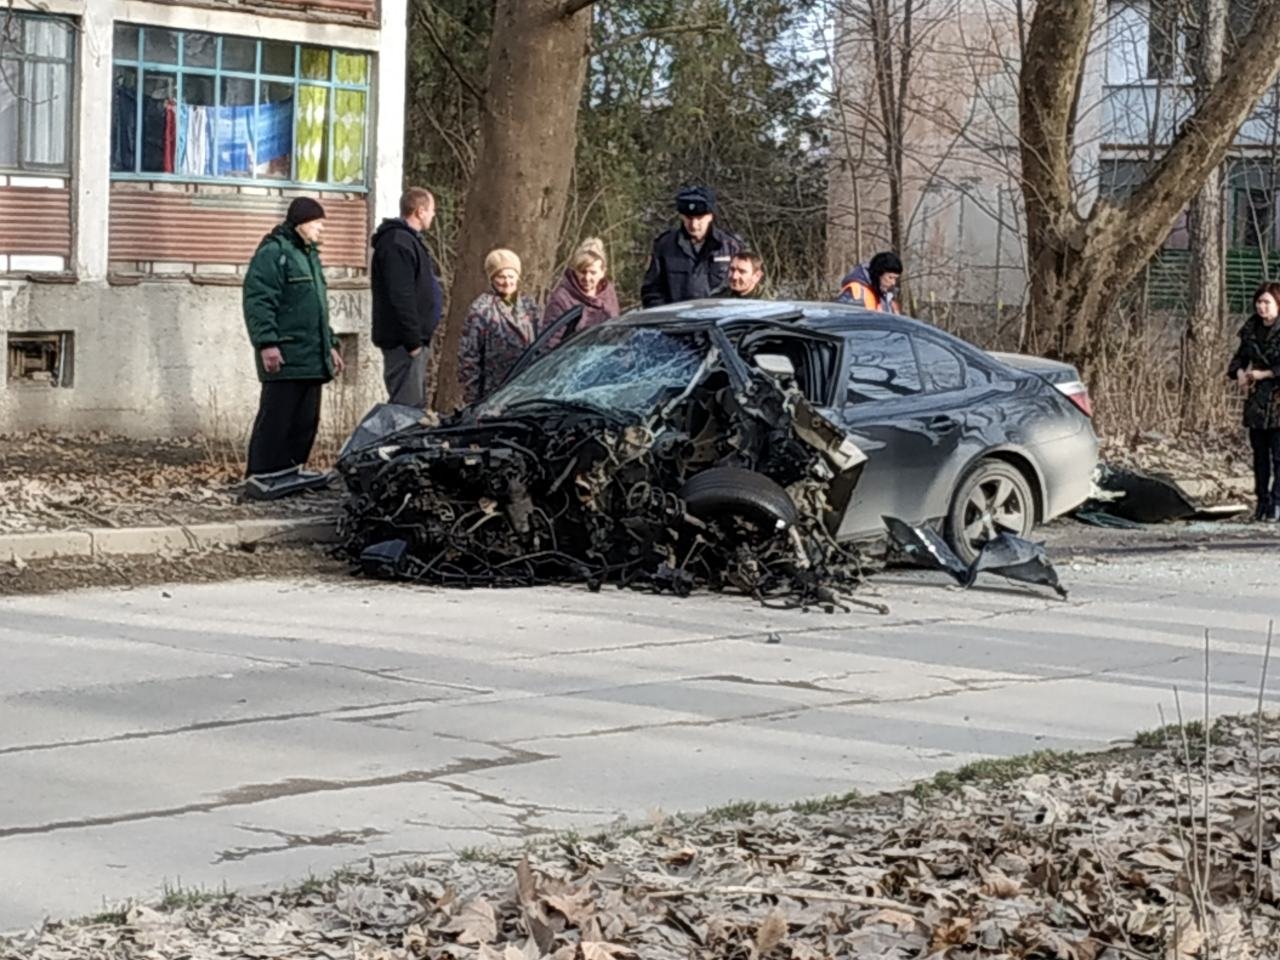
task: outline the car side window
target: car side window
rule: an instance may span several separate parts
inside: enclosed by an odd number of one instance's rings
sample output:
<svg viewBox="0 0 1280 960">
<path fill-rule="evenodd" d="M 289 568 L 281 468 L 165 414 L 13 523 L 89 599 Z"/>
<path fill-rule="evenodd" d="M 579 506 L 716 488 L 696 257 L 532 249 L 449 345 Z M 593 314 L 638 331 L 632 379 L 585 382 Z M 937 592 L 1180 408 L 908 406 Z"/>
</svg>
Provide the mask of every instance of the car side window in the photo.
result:
<svg viewBox="0 0 1280 960">
<path fill-rule="evenodd" d="M 963 389 L 966 384 L 965 369 L 962 360 L 953 352 L 941 344 L 925 337 L 916 337 L 916 348 L 919 364 L 925 381 L 933 392 L 942 392 Z"/>
<path fill-rule="evenodd" d="M 852 404 L 881 401 L 913 396 L 923 392 L 914 351 L 909 337 L 903 333 L 881 330 L 859 330 L 850 337 L 847 344 L 849 372 L 846 402 Z"/>
</svg>

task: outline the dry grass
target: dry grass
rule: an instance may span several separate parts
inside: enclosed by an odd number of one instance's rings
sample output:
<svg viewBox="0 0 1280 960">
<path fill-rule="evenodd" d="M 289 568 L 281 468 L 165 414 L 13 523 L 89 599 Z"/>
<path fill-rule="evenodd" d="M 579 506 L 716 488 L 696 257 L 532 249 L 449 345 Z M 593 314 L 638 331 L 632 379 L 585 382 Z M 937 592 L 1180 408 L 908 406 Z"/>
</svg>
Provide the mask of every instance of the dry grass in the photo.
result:
<svg viewBox="0 0 1280 960">
<path fill-rule="evenodd" d="M 1118 309 L 1103 341 L 1096 345 L 1099 360 L 1089 379 L 1098 433 L 1112 438 L 1129 438 L 1145 433 L 1159 433 L 1171 436 L 1184 434 L 1182 333 L 1186 318 L 1173 312 Z M 922 311 L 924 318 L 946 331 L 989 350 L 1019 352 L 1020 315 L 1016 309 L 970 308 L 940 305 Z M 1239 432 L 1241 394 L 1224 378 L 1212 396 L 1205 435 L 1236 437 Z M 1224 371 L 1235 341 L 1223 331 L 1221 365 Z M 1228 331 L 1234 329 L 1238 317 L 1227 322 Z"/>
<path fill-rule="evenodd" d="M 374 400 L 362 403 L 362 394 L 357 381 L 344 378 L 325 388 L 323 393 L 320 427 L 308 466 L 313 469 L 326 470 L 333 467 L 343 444 Z M 244 472 L 251 424 L 234 420 L 219 407 L 216 393 L 210 390 L 209 406 L 212 429 L 197 438 L 204 454 L 204 461 L 235 476 L 242 476 Z"/>
<path fill-rule="evenodd" d="M 1136 329 L 1114 331 L 1102 347 L 1091 385 L 1096 423 L 1100 433 L 1110 436 L 1130 437 L 1147 431 L 1173 435 L 1183 433 L 1183 373 L 1178 344 L 1163 330 L 1140 327 Z M 1239 430 L 1241 394 L 1224 376 L 1219 389 L 1214 390 L 1206 420 L 1210 436 L 1232 435 Z M 1228 356 L 1223 356 L 1222 366 L 1225 371 Z"/>
</svg>

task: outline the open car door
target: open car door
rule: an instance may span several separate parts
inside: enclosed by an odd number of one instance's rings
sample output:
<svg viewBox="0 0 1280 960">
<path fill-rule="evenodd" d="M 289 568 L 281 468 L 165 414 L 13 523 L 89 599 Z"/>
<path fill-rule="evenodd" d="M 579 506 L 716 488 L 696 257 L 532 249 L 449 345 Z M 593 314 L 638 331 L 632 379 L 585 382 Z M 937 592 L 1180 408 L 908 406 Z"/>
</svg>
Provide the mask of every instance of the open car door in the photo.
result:
<svg viewBox="0 0 1280 960">
<path fill-rule="evenodd" d="M 582 304 L 571 308 L 538 335 L 512 367 L 500 385 L 504 385 L 513 379 L 535 361 L 550 351 L 555 346 L 569 339 L 577 332 L 584 310 Z"/>
</svg>

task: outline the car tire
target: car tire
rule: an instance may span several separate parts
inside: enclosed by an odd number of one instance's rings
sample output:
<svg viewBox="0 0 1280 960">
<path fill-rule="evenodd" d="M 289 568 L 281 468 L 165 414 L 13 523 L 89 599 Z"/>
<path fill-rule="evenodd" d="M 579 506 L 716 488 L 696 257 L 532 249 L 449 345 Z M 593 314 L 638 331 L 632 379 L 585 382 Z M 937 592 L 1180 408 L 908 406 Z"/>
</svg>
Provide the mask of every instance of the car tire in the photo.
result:
<svg viewBox="0 0 1280 960">
<path fill-rule="evenodd" d="M 736 467 L 712 467 L 691 477 L 679 491 L 690 514 L 700 519 L 713 519 L 718 516 L 739 515 L 763 524 L 781 524 L 790 528 L 799 519 L 796 507 L 784 488 L 768 477 L 756 472 Z"/>
<path fill-rule="evenodd" d="M 1001 532 L 1025 538 L 1032 534 L 1036 521 L 1036 506 L 1032 488 L 1024 474 L 1015 466 L 1003 460 L 992 458 L 981 460 L 963 476 L 954 493 L 946 526 L 946 539 L 958 557 L 967 565 L 977 557 L 983 544 Z"/>
</svg>

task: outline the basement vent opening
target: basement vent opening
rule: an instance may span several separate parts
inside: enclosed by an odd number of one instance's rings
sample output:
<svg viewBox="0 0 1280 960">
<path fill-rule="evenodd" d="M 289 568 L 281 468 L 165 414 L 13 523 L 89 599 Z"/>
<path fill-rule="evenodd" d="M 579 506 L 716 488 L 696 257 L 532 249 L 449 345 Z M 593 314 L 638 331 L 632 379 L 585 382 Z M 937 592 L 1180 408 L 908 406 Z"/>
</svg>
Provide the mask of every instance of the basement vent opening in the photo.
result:
<svg viewBox="0 0 1280 960">
<path fill-rule="evenodd" d="M 71 387 L 73 380 L 73 332 L 33 333 L 9 332 L 7 336 L 8 379 L 10 383 L 47 385 L 57 387 Z"/>
</svg>

